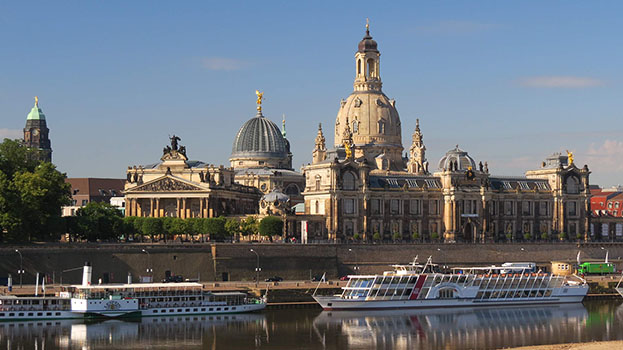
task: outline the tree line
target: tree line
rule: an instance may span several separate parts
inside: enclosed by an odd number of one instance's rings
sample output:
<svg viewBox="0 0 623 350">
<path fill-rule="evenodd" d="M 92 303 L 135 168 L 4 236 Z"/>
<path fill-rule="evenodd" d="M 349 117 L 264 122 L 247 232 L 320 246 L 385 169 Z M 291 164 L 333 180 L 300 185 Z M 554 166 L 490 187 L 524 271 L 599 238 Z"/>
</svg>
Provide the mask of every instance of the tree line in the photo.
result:
<svg viewBox="0 0 623 350">
<path fill-rule="evenodd" d="M 243 219 L 222 217 L 210 218 L 191 218 L 183 219 L 175 217 L 123 217 L 119 210 L 107 203 L 92 202 L 77 210 L 76 216 L 67 218 L 67 232 L 71 240 L 102 241 L 142 241 L 146 240 L 155 241 L 184 240 L 213 241 L 238 239 L 242 236 L 246 236 L 259 234 L 268 237 L 282 235 L 283 223 L 282 218 L 271 216 L 265 217 L 260 220 L 250 216 Z"/>
</svg>

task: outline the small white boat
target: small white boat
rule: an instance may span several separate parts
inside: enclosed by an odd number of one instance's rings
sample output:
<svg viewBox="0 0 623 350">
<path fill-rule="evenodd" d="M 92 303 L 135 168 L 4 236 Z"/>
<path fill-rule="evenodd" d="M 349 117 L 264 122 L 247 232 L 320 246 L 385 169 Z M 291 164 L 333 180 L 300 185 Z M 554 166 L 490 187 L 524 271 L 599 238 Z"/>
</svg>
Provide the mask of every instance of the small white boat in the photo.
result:
<svg viewBox="0 0 623 350">
<path fill-rule="evenodd" d="M 416 262 L 406 265 L 392 265 L 394 270 L 385 272 L 381 275 L 357 275 L 349 276 L 349 281 L 340 295 L 330 296 L 314 296 L 315 300 L 326 310 L 384 309 L 481 306 L 504 305 L 528 305 L 581 302 L 589 290 L 586 281 L 578 276 L 563 276 L 531 272 L 525 267 L 499 266 L 477 267 L 461 267 L 453 268 L 452 273 L 437 273 L 430 257 L 424 266 Z"/>
</svg>

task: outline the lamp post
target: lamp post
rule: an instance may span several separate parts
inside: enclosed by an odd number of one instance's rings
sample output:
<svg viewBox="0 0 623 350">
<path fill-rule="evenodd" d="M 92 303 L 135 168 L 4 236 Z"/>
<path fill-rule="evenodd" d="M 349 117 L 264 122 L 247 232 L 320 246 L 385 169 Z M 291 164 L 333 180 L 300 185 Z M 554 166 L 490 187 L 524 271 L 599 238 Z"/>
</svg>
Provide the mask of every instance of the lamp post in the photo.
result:
<svg viewBox="0 0 623 350">
<path fill-rule="evenodd" d="M 250 249 L 250 252 L 254 253 L 256 256 L 256 270 L 255 268 L 256 274 L 255 283 L 257 288 L 259 281 L 259 272 L 261 271 L 259 263 L 259 255 L 254 249 Z"/>
<path fill-rule="evenodd" d="M 20 277 L 20 288 L 22 288 L 23 284 L 23 276 L 24 272 L 23 267 L 23 257 L 21 253 L 18 249 L 15 249 L 15 252 L 19 254 L 20 258 L 20 268 L 18 271 L 18 273 Z"/>
<path fill-rule="evenodd" d="M 354 251 L 350 248 L 347 250 L 350 252 L 354 252 L 355 256 L 355 265 L 353 269 L 353 271 L 354 269 L 356 273 L 358 269 L 359 271 L 358 262 L 358 258 L 356 250 Z"/>
<path fill-rule="evenodd" d="M 153 282 L 153 268 L 151 267 L 151 263 L 150 254 L 146 249 L 142 249 L 142 252 L 146 253 L 148 258 L 146 259 L 148 259 L 146 271 L 149 274 L 150 278 L 150 282 Z"/>
</svg>

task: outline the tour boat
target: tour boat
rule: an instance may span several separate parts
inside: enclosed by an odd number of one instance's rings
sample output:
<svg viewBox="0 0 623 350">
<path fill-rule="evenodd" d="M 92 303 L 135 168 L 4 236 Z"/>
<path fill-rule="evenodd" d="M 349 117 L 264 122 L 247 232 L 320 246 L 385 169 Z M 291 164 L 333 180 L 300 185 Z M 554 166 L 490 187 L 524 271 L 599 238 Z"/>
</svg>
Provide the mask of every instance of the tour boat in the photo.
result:
<svg viewBox="0 0 623 350">
<path fill-rule="evenodd" d="M 140 317 L 178 315 L 224 314 L 250 312 L 264 309 L 266 305 L 266 298 L 253 298 L 242 292 L 222 292 L 216 293 L 204 290 L 202 284 L 192 282 L 170 283 L 139 283 L 91 285 L 91 265 L 85 265 L 82 284 L 62 287 L 58 296 L 30 297 L 0 296 L 0 321 L 33 319 L 107 318 L 128 317 Z"/>
<path fill-rule="evenodd" d="M 387 271 L 380 275 L 352 275 L 340 295 L 330 296 L 320 296 L 314 295 L 314 299 L 326 310 L 383 309 L 506 305 L 524 305 L 581 302 L 588 290 L 587 282 L 578 276 L 562 276 L 530 271 L 527 267 L 499 266 L 475 267 L 454 267 L 451 273 L 436 272 L 436 265 L 432 263 L 430 256 L 425 265 L 417 264 L 417 258 L 409 265 L 392 265 L 394 271 Z"/>
</svg>

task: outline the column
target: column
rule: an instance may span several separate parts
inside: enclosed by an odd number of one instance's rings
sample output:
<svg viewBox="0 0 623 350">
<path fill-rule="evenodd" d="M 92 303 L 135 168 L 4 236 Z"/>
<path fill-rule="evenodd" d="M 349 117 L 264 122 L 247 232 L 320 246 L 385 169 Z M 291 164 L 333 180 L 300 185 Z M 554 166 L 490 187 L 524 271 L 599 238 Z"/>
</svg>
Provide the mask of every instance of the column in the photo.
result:
<svg viewBox="0 0 623 350">
<path fill-rule="evenodd" d="M 151 217 L 155 217 L 155 202 L 154 198 L 150 198 L 150 215 Z"/>
<path fill-rule="evenodd" d="M 200 198 L 199 200 L 200 204 L 200 212 L 199 217 L 205 217 L 204 212 L 204 203 L 205 199 L 204 198 Z"/>
<path fill-rule="evenodd" d="M 176 198 L 176 215 L 179 219 L 181 216 L 181 202 L 180 198 Z"/>
<path fill-rule="evenodd" d="M 155 217 L 160 217 L 162 216 L 160 210 L 160 198 L 156 198 L 155 200 L 156 212 Z"/>
</svg>

